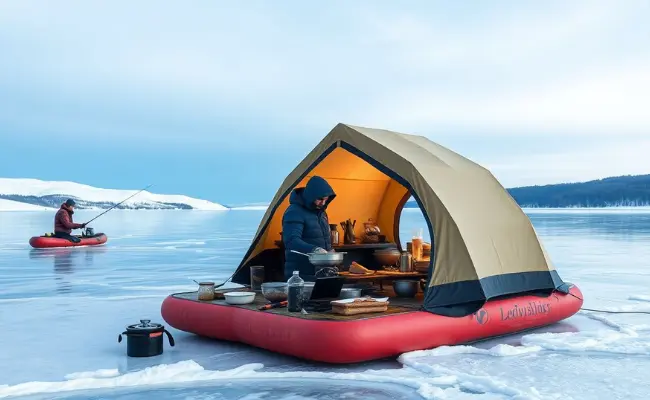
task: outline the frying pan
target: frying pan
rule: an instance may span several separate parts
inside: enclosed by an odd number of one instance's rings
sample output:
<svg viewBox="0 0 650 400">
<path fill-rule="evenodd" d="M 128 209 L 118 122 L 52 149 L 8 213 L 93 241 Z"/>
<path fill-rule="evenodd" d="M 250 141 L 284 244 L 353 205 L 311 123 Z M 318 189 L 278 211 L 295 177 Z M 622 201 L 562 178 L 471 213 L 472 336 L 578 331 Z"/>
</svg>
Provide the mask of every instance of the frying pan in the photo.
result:
<svg viewBox="0 0 650 400">
<path fill-rule="evenodd" d="M 343 263 L 344 256 L 346 252 L 315 253 L 305 253 L 299 252 L 295 250 L 290 251 L 294 253 L 300 254 L 309 258 L 310 263 L 316 266 L 337 266 Z"/>
</svg>

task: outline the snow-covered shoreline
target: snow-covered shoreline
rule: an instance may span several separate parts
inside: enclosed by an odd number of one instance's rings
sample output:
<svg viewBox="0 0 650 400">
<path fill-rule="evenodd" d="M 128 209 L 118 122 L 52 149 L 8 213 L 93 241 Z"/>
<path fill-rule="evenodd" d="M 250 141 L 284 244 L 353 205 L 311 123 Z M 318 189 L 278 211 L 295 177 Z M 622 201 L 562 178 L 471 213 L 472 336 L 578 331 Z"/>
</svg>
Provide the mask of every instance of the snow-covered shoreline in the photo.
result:
<svg viewBox="0 0 650 400">
<path fill-rule="evenodd" d="M 128 209 L 185 209 L 219 211 L 229 210 L 226 206 L 213 202 L 182 195 L 155 194 L 148 191 L 130 190 L 105 189 L 67 181 L 46 181 L 35 179 L 7 178 L 0 178 L 0 198 L 5 206 L 0 205 L 0 211 L 31 211 L 39 209 L 49 210 L 57 208 L 67 197 L 75 199 L 79 209 L 107 209 L 138 193 L 137 195 L 125 201 L 118 207 Z"/>
</svg>

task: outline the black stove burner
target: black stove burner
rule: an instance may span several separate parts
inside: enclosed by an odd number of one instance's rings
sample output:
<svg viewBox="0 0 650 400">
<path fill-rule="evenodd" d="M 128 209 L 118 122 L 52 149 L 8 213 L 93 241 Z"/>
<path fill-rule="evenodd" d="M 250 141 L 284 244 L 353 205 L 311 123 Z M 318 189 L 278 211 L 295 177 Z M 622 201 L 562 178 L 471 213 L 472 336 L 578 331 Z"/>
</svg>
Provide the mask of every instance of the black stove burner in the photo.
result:
<svg viewBox="0 0 650 400">
<path fill-rule="evenodd" d="M 322 267 L 316 271 L 315 276 L 316 278 L 333 277 L 338 275 L 339 269 L 338 267 Z"/>
<path fill-rule="evenodd" d="M 304 310 L 310 312 L 308 311 L 315 312 L 324 312 L 331 311 L 332 307 L 330 302 L 337 299 L 318 299 L 316 300 L 310 300 L 306 302 L 303 306 Z"/>
</svg>

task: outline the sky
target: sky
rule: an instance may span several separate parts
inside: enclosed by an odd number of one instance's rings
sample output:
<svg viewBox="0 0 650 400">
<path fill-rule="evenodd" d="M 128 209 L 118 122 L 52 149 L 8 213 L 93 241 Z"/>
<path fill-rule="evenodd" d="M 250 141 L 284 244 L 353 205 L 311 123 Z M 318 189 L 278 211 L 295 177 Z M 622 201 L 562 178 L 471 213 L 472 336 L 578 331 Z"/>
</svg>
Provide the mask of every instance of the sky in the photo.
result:
<svg viewBox="0 0 650 400">
<path fill-rule="evenodd" d="M 505 187 L 589 180 L 618 175 L 650 173 L 650 23 L 649 1 L 434 1 L 329 1 L 327 5 L 301 1 L 63 1 L 1 0 L 0 5 L 0 177 L 69 180 L 105 188 L 137 189 L 153 182 L 157 193 L 183 194 L 228 204 L 269 201 L 290 170 L 339 122 L 422 135 L 465 156 L 491 170 Z"/>
</svg>

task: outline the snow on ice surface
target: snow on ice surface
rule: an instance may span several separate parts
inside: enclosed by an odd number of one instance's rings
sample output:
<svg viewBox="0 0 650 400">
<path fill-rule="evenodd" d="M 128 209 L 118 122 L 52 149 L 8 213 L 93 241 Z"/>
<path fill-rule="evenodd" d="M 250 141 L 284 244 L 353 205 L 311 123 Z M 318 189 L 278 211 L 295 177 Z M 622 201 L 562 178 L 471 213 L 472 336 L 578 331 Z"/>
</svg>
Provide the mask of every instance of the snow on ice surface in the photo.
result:
<svg viewBox="0 0 650 400">
<path fill-rule="evenodd" d="M 162 323 L 160 304 L 168 293 L 195 289 L 192 279 L 220 281 L 228 277 L 248 247 L 264 211 L 232 213 L 184 211 L 180 219 L 177 211 L 112 211 L 94 223 L 95 230 L 109 233 L 109 242 L 102 248 L 31 250 L 27 238 L 51 226 L 52 213 L 0 213 L 0 309 L 2 349 L 0 353 L 0 398 L 23 395 L 33 399 L 136 399 L 141 398 L 174 399 L 422 398 L 453 399 L 645 399 L 650 391 L 645 372 L 650 366 L 650 314 L 605 314 L 583 311 L 570 319 L 546 328 L 463 346 L 450 346 L 404 354 L 397 360 L 384 360 L 357 365 L 333 366 L 315 364 L 243 345 L 205 339 L 169 328 L 177 343 L 172 349 L 166 341 L 162 356 L 140 359 L 126 357 L 126 342 L 116 343 L 125 326 L 145 318 Z M 585 295 L 585 307 L 616 311 L 650 311 L 650 274 L 646 260 L 650 259 L 650 215 L 643 213 L 554 213 L 531 214 L 531 219 L 564 280 L 578 284 Z M 425 224 L 418 213 L 404 212 L 401 229 L 403 237 Z M 95 213 L 78 211 L 81 220 Z M 175 220 L 175 230 L 168 230 L 169 219 Z"/>
<path fill-rule="evenodd" d="M 132 190 L 104 189 L 67 181 L 45 181 L 33 179 L 0 178 L 0 194 L 13 195 L 32 196 L 60 195 L 73 197 L 93 202 L 109 202 L 118 203 L 136 193 L 140 189 Z M 198 210 L 226 210 L 227 208 L 219 204 L 182 195 L 167 195 L 155 194 L 144 191 L 122 204 L 163 203 L 178 203 L 188 205 Z"/>
<path fill-rule="evenodd" d="M 0 212 L 13 211 L 49 211 L 53 210 L 52 208 L 24 203 L 16 201 L 8 200 L 4 199 L 0 199 Z"/>
</svg>

